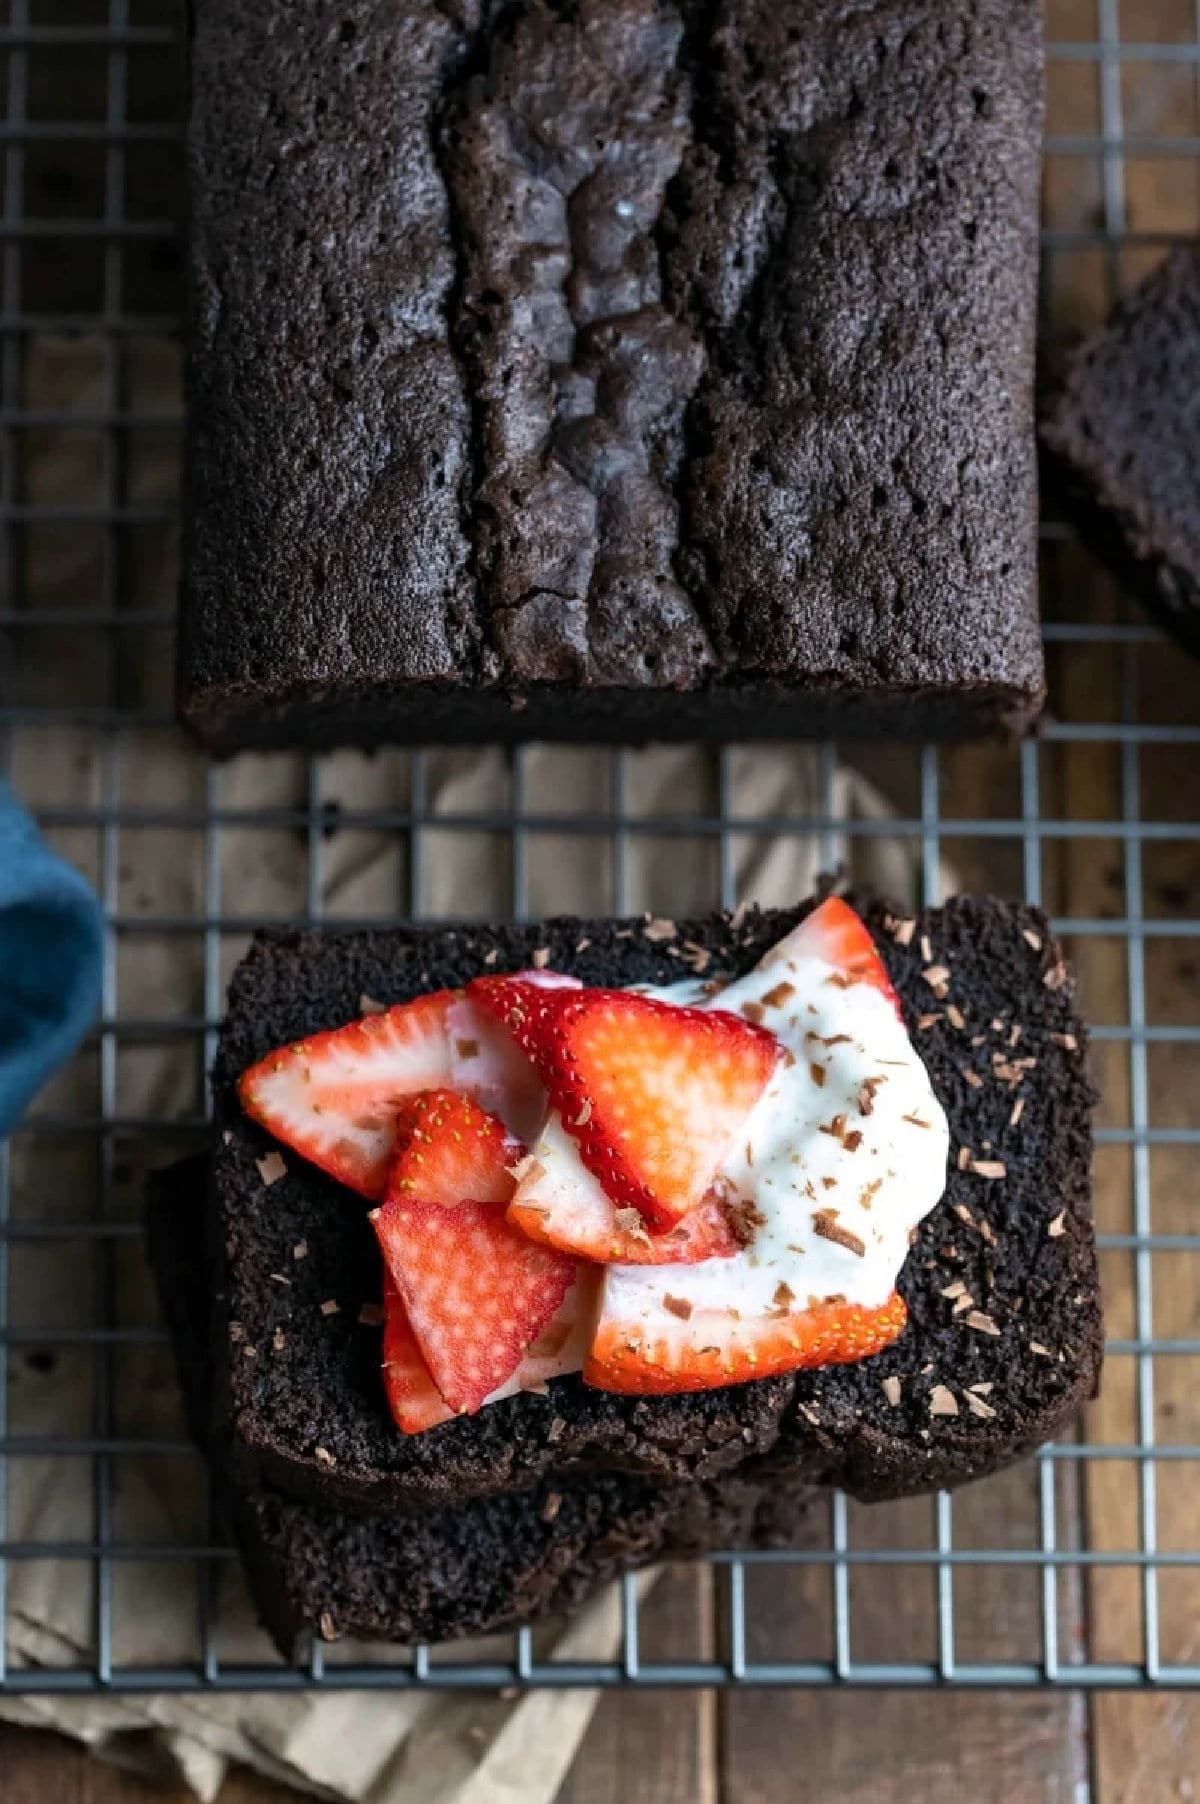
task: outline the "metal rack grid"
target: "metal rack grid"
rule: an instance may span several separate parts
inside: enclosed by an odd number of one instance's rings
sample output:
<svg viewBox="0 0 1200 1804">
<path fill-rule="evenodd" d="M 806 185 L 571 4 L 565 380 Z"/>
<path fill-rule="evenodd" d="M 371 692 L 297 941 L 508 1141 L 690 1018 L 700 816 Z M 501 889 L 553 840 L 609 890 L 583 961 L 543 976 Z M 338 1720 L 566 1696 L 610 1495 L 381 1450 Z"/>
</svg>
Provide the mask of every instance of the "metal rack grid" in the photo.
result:
<svg viewBox="0 0 1200 1804">
<path fill-rule="evenodd" d="M 20 686 L 0 715 L 5 760 L 53 838 L 96 879 L 108 921 L 101 1022 L 77 1061 L 0 1154 L 0 1685 L 15 1692 L 517 1684 L 1200 1685 L 1193 1640 L 1200 1551 L 1184 1487 L 1200 1449 L 1177 1432 L 1200 1339 L 1162 1274 L 1197 1269 L 1200 1228 L 1179 1204 L 1200 1134 L 1190 1062 L 1200 1041 L 1195 975 L 1196 776 L 1200 731 L 1170 677 L 1172 653 L 1054 518 L 1042 527 L 1052 714 L 1041 740 L 1008 750 L 822 748 L 794 754 L 816 781 L 811 804 L 748 811 L 741 798 L 760 752 L 695 751 L 687 790 L 644 804 L 640 780 L 652 753 L 590 753 L 588 800 L 568 807 L 545 792 L 536 750 L 524 749 L 456 804 L 454 754 L 388 754 L 371 765 L 295 757 L 254 766 L 269 779 L 245 801 L 245 760 L 211 770 L 171 732 L 169 683 L 179 406 L 176 347 L 179 56 L 172 0 L 0 0 L 4 172 L 0 252 L 1 632 L 15 645 Z M 826 866 L 869 839 L 911 848 L 914 900 L 937 900 L 949 862 L 965 885 L 1018 892 L 1050 908 L 1080 970 L 1106 1099 L 1098 1136 L 1097 1199 L 1112 1332 L 1106 1393 L 1075 1438 L 1045 1449 L 1022 1472 L 959 1495 L 865 1512 L 836 1494 L 802 1551 L 710 1559 L 715 1626 L 693 1645 L 647 1654 L 648 1603 L 625 1581 L 619 1651 L 560 1660 L 527 1630 L 502 1655 L 464 1662 L 426 1650 L 313 1650 L 294 1666 L 266 1652 L 229 1658 L 221 1645 L 230 1550 L 206 1530 L 203 1471 L 182 1433 L 126 1427 L 127 1362 L 166 1357 L 148 1293 L 131 1321 L 126 1298 L 141 1260 L 138 1197 L 143 1171 L 202 1139 L 205 1078 L 230 963 L 261 921 L 433 914 L 426 881 L 433 838 L 501 861 L 513 914 L 528 914 L 549 840 L 568 841 L 592 910 L 732 905 L 756 887 L 755 845 L 809 843 Z M 1101 312 L 1173 236 L 1200 229 L 1200 10 L 1096 0 L 1094 39 L 1078 41 L 1078 6 L 1051 8 L 1044 291 L 1046 342 Z M 121 1657 L 125 1577 L 136 1568 L 195 1576 L 189 1646 L 148 1666 Z M 128 1471 L 185 1461 L 197 1518 L 153 1546 L 121 1532 Z M 20 1646 L 21 1580 L 35 1566 L 58 1572 L 84 1601 L 78 1642 L 53 1657 Z M 9 1506 L 33 1465 L 85 1480 L 86 1521 L 70 1532 L 14 1534 Z M 356 908 L 354 886 L 330 898 L 329 862 L 356 835 L 394 853 L 394 901 Z M 54 1361 L 78 1362 L 81 1413 L 59 1431 L 29 1418 L 26 1392 Z M 240 905 L 228 897 L 228 846 L 250 835 L 277 849 L 283 867 Z M 875 772 L 893 807 L 889 819 L 848 814 L 838 779 L 843 760 Z M 71 1307 L 30 1321 L 22 1304 L 45 1259 L 61 1261 Z M 925 1600 L 893 1645 L 864 1603 L 903 1584 Z M 183 890 L 148 874 L 147 848 L 168 838 L 186 848 Z M 189 1095 L 154 1088 L 170 1060 L 190 1062 Z M 132 975 L 159 1006 L 123 1007 Z M 345 805 L 332 789 L 365 783 L 370 799 Z M 1121 41 L 1151 16 L 1160 41 Z M 670 844 L 671 859 L 646 862 L 646 847 Z"/>
</svg>

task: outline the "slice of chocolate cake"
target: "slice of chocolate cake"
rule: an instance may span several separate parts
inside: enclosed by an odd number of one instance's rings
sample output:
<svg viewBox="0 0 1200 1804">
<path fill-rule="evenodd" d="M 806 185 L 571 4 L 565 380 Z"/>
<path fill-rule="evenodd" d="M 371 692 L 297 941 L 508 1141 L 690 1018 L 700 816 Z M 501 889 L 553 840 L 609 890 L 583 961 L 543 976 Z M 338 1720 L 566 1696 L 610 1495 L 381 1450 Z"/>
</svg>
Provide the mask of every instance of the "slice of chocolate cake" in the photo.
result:
<svg viewBox="0 0 1200 1804">
<path fill-rule="evenodd" d="M 1032 399 L 1043 38 L 1037 0 L 917 0 L 893 9 L 819 0 L 714 7 L 699 0 L 463 0 L 316 0 L 285 19 L 278 4 L 209 0 L 191 10 L 188 464 L 178 672 L 181 716 L 216 753 L 253 745 L 555 737 L 609 741 L 876 733 L 953 736 L 1023 730 L 1040 710 L 1044 678 L 1035 597 L 1036 486 Z"/>
<path fill-rule="evenodd" d="M 1160 622 L 1191 650 L 1200 654 L 1200 347 L 1200 245 L 1178 247 L 1074 354 L 1044 415 L 1041 434 L 1058 461 L 1084 531 L 1150 607 Z"/>
<path fill-rule="evenodd" d="M 658 1560 L 692 1555 L 715 1548 L 784 1545 L 796 1539 L 809 1491 L 786 1476 L 765 1473 L 754 1477 L 731 1474 L 704 1484 L 661 1485 L 633 1474 L 588 1474 L 501 1496 L 471 1499 L 416 1511 L 390 1509 L 369 1521 L 265 1490 L 245 1491 L 225 1481 L 219 1487 L 222 1511 L 242 1556 L 248 1583 L 262 1621 L 286 1656 L 301 1629 L 331 1639 L 345 1634 L 391 1640 L 444 1640 L 499 1629 L 576 1606 L 612 1577 Z M 210 1320 L 201 1252 L 208 1163 L 200 1157 L 171 1167 L 152 1178 L 147 1226 L 150 1254 L 160 1283 L 192 1430 L 205 1446 L 211 1422 Z"/>
<path fill-rule="evenodd" d="M 365 933 L 261 934 L 234 976 L 215 1072 L 216 1129 L 206 1223 L 215 1445 L 236 1481 L 363 1512 L 511 1492 L 590 1473 L 633 1473 L 658 1485 L 704 1485 L 764 1464 L 795 1483 L 841 1482 L 866 1499 L 928 1489 L 988 1472 L 1057 1431 L 1094 1388 L 1101 1354 L 1101 1322 L 1089 1199 L 1090 1103 L 1083 1031 L 1062 957 L 1039 911 L 997 901 L 962 898 L 905 920 L 878 903 L 863 909 L 952 1135 L 946 1194 L 920 1226 L 899 1280 L 910 1322 L 894 1346 L 861 1362 L 675 1396 L 619 1396 L 569 1375 L 423 1433 L 402 1435 L 391 1421 L 380 1378 L 380 1257 L 362 1200 L 274 1141 L 240 1110 L 237 1077 L 273 1049 L 356 1018 L 367 1003 L 390 1004 L 491 973 L 542 965 L 598 986 L 669 982 L 697 970 L 710 977 L 745 972 L 808 910 L 711 916 L 675 927 L 606 920 Z"/>
</svg>

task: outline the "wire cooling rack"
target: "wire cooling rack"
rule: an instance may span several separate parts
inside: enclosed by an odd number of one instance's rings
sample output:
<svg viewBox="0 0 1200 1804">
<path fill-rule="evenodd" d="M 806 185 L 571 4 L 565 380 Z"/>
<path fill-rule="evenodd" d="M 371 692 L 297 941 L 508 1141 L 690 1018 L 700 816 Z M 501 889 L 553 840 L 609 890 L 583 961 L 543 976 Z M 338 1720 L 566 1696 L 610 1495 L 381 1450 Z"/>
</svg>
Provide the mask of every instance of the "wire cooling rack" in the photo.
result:
<svg viewBox="0 0 1200 1804">
<path fill-rule="evenodd" d="M 12 1692 L 410 1684 L 969 1684 L 1115 1686 L 1199 1685 L 1200 1549 L 1193 1492 L 1200 1426 L 1200 1223 L 1194 1212 L 1200 1013 L 1195 678 L 1053 517 L 1042 529 L 1051 712 L 1041 740 L 1011 749 L 858 748 L 538 754 L 396 753 L 251 759 L 213 770 L 170 727 L 170 684 L 180 404 L 177 301 L 181 62 L 174 5 L 133 0 L 0 0 L 4 163 L 0 282 L 4 699 L 0 728 L 6 764 L 51 838 L 95 880 L 108 917 L 102 1022 L 78 1057 L 0 1155 L 0 1680 Z M 144 1172 L 201 1142 L 207 1068 L 229 970 L 260 921 L 459 915 L 500 883 L 503 906 L 670 911 L 786 896 L 799 861 L 853 864 L 864 850 L 888 856 L 911 901 L 936 898 L 950 883 L 1026 895 L 1050 908 L 1079 970 L 1103 1088 L 1095 1192 L 1111 1335 L 1105 1391 L 1076 1434 L 1011 1474 L 956 1495 L 866 1510 L 837 1495 L 815 1510 L 801 1551 L 709 1560 L 675 1645 L 633 1580 L 623 1586 L 620 1643 L 591 1654 L 524 1631 L 483 1659 L 427 1650 L 314 1649 L 293 1666 L 241 1633 L 233 1556 L 209 1530 L 202 1468 L 177 1423 L 162 1331 L 141 1258 L 139 1211 Z M 1051 4 L 1043 319 L 1047 359 L 1180 236 L 1200 229 L 1197 17 L 1190 0 Z M 178 1646 L 140 1636 L 149 1586 L 171 1587 Z M 129 1529 L 149 1497 L 167 1526 L 151 1541 Z M 873 781 L 876 805 L 850 807 L 847 769 Z M 796 779 L 763 793 L 781 755 Z"/>
</svg>

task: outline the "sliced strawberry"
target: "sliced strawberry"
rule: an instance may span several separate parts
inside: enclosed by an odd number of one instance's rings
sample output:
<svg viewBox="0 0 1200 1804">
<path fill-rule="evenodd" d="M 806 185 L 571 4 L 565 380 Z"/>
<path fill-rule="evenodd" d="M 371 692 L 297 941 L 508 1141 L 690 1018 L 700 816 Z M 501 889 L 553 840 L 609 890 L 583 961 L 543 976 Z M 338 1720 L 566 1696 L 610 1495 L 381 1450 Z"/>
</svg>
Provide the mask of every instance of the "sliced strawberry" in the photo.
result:
<svg viewBox="0 0 1200 1804">
<path fill-rule="evenodd" d="M 687 1264 L 737 1252 L 739 1244 L 725 1211 L 711 1193 L 667 1232 L 650 1232 L 636 1211 L 619 1211 L 596 1178 L 582 1163 L 578 1147 L 565 1131 L 557 1114 L 551 1114 L 532 1152 L 519 1171 L 517 1188 L 507 1218 L 531 1239 L 597 1263 Z"/>
<path fill-rule="evenodd" d="M 508 1203 L 515 1189 L 511 1169 L 524 1151 L 519 1143 L 509 1137 L 500 1121 L 469 1099 L 448 1089 L 429 1089 L 404 1100 L 397 1109 L 395 1129 L 396 1147 L 388 1180 L 388 1194 L 413 1196 L 427 1203 L 453 1206 L 465 1200 Z"/>
<path fill-rule="evenodd" d="M 439 1392 L 455 1413 L 474 1413 L 517 1369 L 526 1350 L 541 1335 L 561 1307 L 575 1277 L 575 1263 L 558 1252 L 534 1244 L 505 1220 L 505 1203 L 465 1201 L 452 1209 L 393 1190 L 372 1218 L 387 1265 L 399 1291 L 418 1344 Z"/>
<path fill-rule="evenodd" d="M 503 1122 L 508 1131 L 526 1144 L 532 1144 L 545 1120 L 547 1105 L 546 1092 L 535 1067 L 498 1020 L 465 995 L 455 1000 L 447 1013 L 451 1047 L 451 1088 L 470 1097 Z"/>
<path fill-rule="evenodd" d="M 397 1426 L 406 1434 L 419 1433 L 453 1419 L 453 1415 L 434 1383 L 412 1330 L 399 1292 L 385 1266 L 383 1290 L 384 1322 L 382 1352 L 382 1375 L 389 1406 Z"/>
<path fill-rule="evenodd" d="M 546 984 L 540 981 L 542 974 L 526 972 L 503 976 L 475 978 L 467 987 L 467 998 L 500 1022 L 523 1052 L 542 1071 L 545 1047 L 568 1004 L 579 999 L 580 990 L 568 984 Z"/>
<path fill-rule="evenodd" d="M 583 1161 L 618 1207 L 634 1207 L 651 1227 L 670 1228 L 700 1202 L 774 1070 L 779 1047 L 771 1034 L 727 1012 L 679 1007 L 626 991 L 541 992 L 527 983 L 501 979 L 472 984 L 470 993 L 499 1016 L 536 1063 L 566 1130 L 578 1143 Z"/>
<path fill-rule="evenodd" d="M 584 1369 L 584 1381 L 596 1388 L 628 1394 L 664 1394 L 708 1389 L 810 1367 L 853 1362 L 878 1352 L 897 1339 L 908 1317 L 903 1299 L 895 1291 L 884 1304 L 871 1308 L 834 1300 L 819 1301 L 793 1312 L 783 1308 L 742 1316 L 733 1308 L 691 1307 L 686 1298 L 661 1289 L 648 1308 L 646 1288 L 639 1290 L 637 1273 L 615 1286 L 609 1273 L 598 1329 Z"/>
<path fill-rule="evenodd" d="M 891 1002 L 900 1016 L 899 1002 L 873 937 L 857 913 L 842 898 L 831 896 L 806 917 L 768 959 L 768 963 L 788 952 L 819 958 L 834 967 L 837 981 L 844 983 L 865 983 L 878 990 Z"/>
<path fill-rule="evenodd" d="M 457 993 L 442 990 L 280 1048 L 243 1073 L 237 1088 L 245 1112 L 280 1140 L 332 1176 L 374 1201 L 383 1195 L 394 1141 L 396 1106 L 409 1095 L 449 1083 L 451 1055 L 446 1013 Z"/>
</svg>

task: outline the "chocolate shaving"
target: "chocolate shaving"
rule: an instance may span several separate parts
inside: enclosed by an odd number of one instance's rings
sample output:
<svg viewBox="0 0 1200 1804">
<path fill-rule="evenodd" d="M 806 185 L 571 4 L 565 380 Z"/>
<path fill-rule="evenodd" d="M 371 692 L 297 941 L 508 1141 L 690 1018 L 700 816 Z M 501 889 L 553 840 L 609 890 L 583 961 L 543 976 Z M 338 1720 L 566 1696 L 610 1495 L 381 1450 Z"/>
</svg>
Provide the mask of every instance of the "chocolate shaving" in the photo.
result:
<svg viewBox="0 0 1200 1804">
<path fill-rule="evenodd" d="M 916 1024 L 918 1031 L 926 1031 L 938 1023 L 942 1017 L 938 1012 L 921 1014 L 917 1019 Z"/>
<path fill-rule="evenodd" d="M 997 1412 L 979 1396 L 969 1389 L 965 1395 L 965 1400 L 969 1409 L 974 1415 L 983 1419 L 995 1419 Z"/>
<path fill-rule="evenodd" d="M 340 1306 L 336 1299 L 328 1298 L 321 1302 L 319 1306 L 319 1310 L 322 1316 L 330 1317 L 339 1313 Z"/>
<path fill-rule="evenodd" d="M 378 1015 L 387 1012 L 387 1005 L 364 993 L 359 997 L 359 1005 L 360 1013 L 365 1016 Z"/>
<path fill-rule="evenodd" d="M 327 1468 L 332 1468 L 336 1466 L 336 1458 L 324 1447 L 319 1446 L 314 1449 L 314 1459 L 317 1464 Z"/>
<path fill-rule="evenodd" d="M 950 972 L 947 967 L 940 965 L 930 965 L 922 970 L 921 975 L 925 982 L 933 991 L 939 1000 L 945 1000 L 949 990 Z"/>
<path fill-rule="evenodd" d="M 932 1125 L 930 1122 L 919 1116 L 913 1111 L 902 1116 L 901 1119 L 911 1124 L 924 1129 L 931 1129 Z"/>
<path fill-rule="evenodd" d="M 668 1293 L 663 1296 L 663 1307 L 671 1314 L 684 1321 L 689 1320 L 693 1312 L 693 1305 L 686 1299 Z"/>
<path fill-rule="evenodd" d="M 739 1245 L 746 1246 L 753 1242 L 756 1229 L 765 1225 L 766 1217 L 751 1199 L 734 1192 L 723 1199 L 724 1214 Z"/>
<path fill-rule="evenodd" d="M 1051 1033 L 1050 1037 L 1051 1041 L 1069 1051 L 1077 1051 L 1078 1043 L 1076 1036 L 1070 1033 Z"/>
<path fill-rule="evenodd" d="M 953 1392 L 942 1383 L 932 1386 L 929 1397 L 929 1411 L 931 1415 L 938 1416 L 956 1417 L 959 1413 L 958 1404 Z"/>
<path fill-rule="evenodd" d="M 772 1300 L 775 1307 L 781 1309 L 785 1309 L 795 1301 L 795 1294 L 787 1283 L 781 1280 L 776 1287 Z"/>
<path fill-rule="evenodd" d="M 672 939 L 676 937 L 677 930 L 675 922 L 666 918 L 651 918 L 646 921 L 643 931 L 645 938 L 653 942 L 660 942 Z"/>
<path fill-rule="evenodd" d="M 963 1317 L 967 1326 L 978 1332 L 994 1337 L 999 1337 L 1001 1331 L 992 1317 L 982 1311 L 973 1309 Z"/>
<path fill-rule="evenodd" d="M 307 1240 L 301 1240 L 294 1244 L 292 1251 L 293 1260 L 300 1261 L 307 1257 L 309 1250 Z"/>
<path fill-rule="evenodd" d="M 882 1187 L 883 1180 L 878 1178 L 866 1184 L 860 1193 L 859 1200 L 860 1207 L 867 1211 L 871 1208 L 874 1197 Z"/>
<path fill-rule="evenodd" d="M 470 1038 L 456 1038 L 455 1043 L 456 1052 L 461 1059 L 468 1060 L 477 1056 L 480 1050 L 478 1040 Z"/>
<path fill-rule="evenodd" d="M 1047 969 L 1043 976 L 1043 983 L 1046 988 L 1052 991 L 1058 991 L 1067 981 L 1067 970 L 1062 961 L 1058 961 Z"/>
<path fill-rule="evenodd" d="M 547 1523 L 553 1522 L 559 1513 L 563 1500 L 562 1493 L 552 1492 L 547 1495 L 541 1511 L 541 1519 Z"/>
<path fill-rule="evenodd" d="M 1028 945 L 1036 952 L 1040 952 L 1043 944 L 1041 937 L 1031 929 L 1026 928 L 1022 930 L 1022 936 Z"/>
<path fill-rule="evenodd" d="M 280 1154 L 273 1150 L 256 1162 L 260 1177 L 265 1187 L 269 1187 L 284 1177 L 287 1171 L 286 1165 Z"/>
<path fill-rule="evenodd" d="M 278 1352 L 282 1351 L 286 1343 L 286 1336 L 284 1330 L 280 1327 L 275 1328 L 272 1339 L 272 1344 L 274 1351 Z"/>
<path fill-rule="evenodd" d="M 1054 1357 L 1053 1353 L 1039 1341 L 1031 1340 L 1029 1343 L 1031 1353 L 1049 1359 Z"/>
<path fill-rule="evenodd" d="M 956 1005 L 951 1003 L 946 1008 L 946 1017 L 952 1027 L 959 1031 L 963 1031 L 966 1025 L 963 1013 Z"/>
<path fill-rule="evenodd" d="M 898 1407 L 901 1400 L 901 1382 L 899 1377 L 895 1375 L 890 1375 L 882 1380 L 882 1387 L 886 1400 L 891 1407 Z"/>
<path fill-rule="evenodd" d="M 765 993 L 762 999 L 765 1005 L 772 1008 L 782 1008 L 795 993 L 795 986 L 785 978 L 773 986 L 771 990 Z"/>
<path fill-rule="evenodd" d="M 921 957 L 926 965 L 932 963 L 933 955 L 931 941 L 928 934 L 922 934 L 919 942 Z"/>
<path fill-rule="evenodd" d="M 887 1081 L 886 1076 L 881 1074 L 864 1079 L 860 1087 L 857 1105 L 860 1113 L 866 1117 L 873 1113 L 875 1094 L 879 1087 Z"/>
<path fill-rule="evenodd" d="M 916 922 L 912 919 L 902 919 L 891 924 L 891 930 L 893 938 L 900 946 L 908 946 L 914 937 Z"/>
<path fill-rule="evenodd" d="M 549 965 L 551 955 L 549 949 L 544 947 L 535 948 L 530 959 L 534 969 L 543 970 Z"/>
<path fill-rule="evenodd" d="M 765 1014 L 762 1004 L 754 1001 L 747 1001 L 741 1005 L 740 1011 L 744 1018 L 754 1025 L 761 1025 Z"/>
<path fill-rule="evenodd" d="M 319 1632 L 322 1639 L 329 1642 L 335 1641 L 340 1638 L 340 1632 L 337 1628 L 333 1617 L 329 1611 L 325 1610 L 320 1613 L 319 1620 Z"/>
<path fill-rule="evenodd" d="M 1050 1238 L 1057 1238 L 1063 1236 L 1065 1232 L 1065 1210 L 1059 1212 L 1049 1225 L 1048 1234 Z"/>
<path fill-rule="evenodd" d="M 809 1061 L 810 1076 L 814 1084 L 819 1088 L 824 1087 L 826 1079 L 826 1068 L 815 1061 Z"/>
<path fill-rule="evenodd" d="M 965 1082 L 973 1089 L 980 1089 L 983 1085 L 983 1079 L 973 1070 L 968 1069 L 963 1071 L 962 1075 Z"/>
<path fill-rule="evenodd" d="M 546 1439 L 550 1444 L 558 1441 L 566 1430 L 567 1425 L 566 1420 L 559 1416 L 555 1416 L 548 1427 Z"/>
<path fill-rule="evenodd" d="M 814 1231 L 820 1237 L 828 1240 L 861 1257 L 865 1256 L 866 1248 L 865 1240 L 840 1224 L 835 1210 L 827 1208 L 813 1212 L 811 1218 Z"/>
<path fill-rule="evenodd" d="M 973 1159 L 967 1168 L 975 1175 L 991 1181 L 1004 1180 L 1007 1175 L 1007 1168 L 1004 1162 L 997 1160 Z"/>
</svg>

